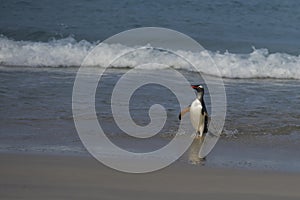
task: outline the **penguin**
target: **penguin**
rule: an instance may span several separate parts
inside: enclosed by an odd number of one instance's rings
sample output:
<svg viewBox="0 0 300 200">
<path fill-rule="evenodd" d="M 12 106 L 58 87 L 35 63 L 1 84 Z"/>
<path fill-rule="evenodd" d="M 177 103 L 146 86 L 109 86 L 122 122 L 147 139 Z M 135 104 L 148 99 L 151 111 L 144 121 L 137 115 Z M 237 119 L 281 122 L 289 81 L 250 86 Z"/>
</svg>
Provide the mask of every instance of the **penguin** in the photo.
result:
<svg viewBox="0 0 300 200">
<path fill-rule="evenodd" d="M 197 94 L 196 95 L 196 99 L 193 101 L 191 105 L 181 111 L 179 115 L 179 120 L 181 120 L 182 116 L 188 112 L 190 112 L 190 119 L 193 126 L 196 131 L 196 137 L 200 137 L 202 141 L 205 136 L 205 135 L 208 131 L 208 115 L 205 104 L 203 96 L 204 96 L 204 88 L 200 85 L 191 85 L 192 88 L 196 90 Z"/>
</svg>

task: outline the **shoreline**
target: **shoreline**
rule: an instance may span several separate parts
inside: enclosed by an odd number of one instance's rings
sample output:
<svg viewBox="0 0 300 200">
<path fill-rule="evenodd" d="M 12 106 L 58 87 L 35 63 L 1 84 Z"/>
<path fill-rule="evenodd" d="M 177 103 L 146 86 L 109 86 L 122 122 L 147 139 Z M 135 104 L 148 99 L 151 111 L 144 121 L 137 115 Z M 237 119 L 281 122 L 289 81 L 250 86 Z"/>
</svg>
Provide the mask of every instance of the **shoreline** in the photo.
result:
<svg viewBox="0 0 300 200">
<path fill-rule="evenodd" d="M 203 163 L 207 168 L 218 169 L 241 170 L 252 171 L 291 173 L 300 174 L 300 162 L 297 158 L 297 153 L 299 149 L 298 142 L 292 144 L 286 139 L 276 142 L 276 140 L 270 140 L 268 135 L 265 137 L 253 137 L 245 139 L 237 138 L 221 138 L 216 145 L 213 150 L 209 153 L 205 162 L 195 166 L 200 168 Z M 21 155 L 46 156 L 92 158 L 92 156 L 82 145 L 77 145 L 75 149 L 70 148 L 66 151 L 59 151 L 66 148 L 54 147 L 36 150 L 39 148 L 28 149 L 28 147 L 22 147 L 21 149 L 9 150 L 4 148 L 0 151 L 0 155 Z M 178 160 L 170 165 L 180 165 L 184 167 L 194 166 L 189 161 L 189 150 L 187 150 Z M 126 146 L 130 146 L 131 141 L 125 138 L 120 138 L 116 141 Z M 110 154 L 113 157 L 123 159 L 118 155 Z M 147 146 L 143 146 L 144 149 L 148 148 Z M 57 151 L 53 150 L 57 149 Z"/>
<path fill-rule="evenodd" d="M 53 156 L 55 155 L 32 155 L 0 154 L 1 165 L 0 176 L 0 198 L 5 199 L 96 199 L 183 199 L 197 198 L 220 199 L 230 199 L 234 198 L 251 199 L 255 198 L 268 199 L 300 199 L 300 193 L 297 185 L 300 181 L 300 174 L 295 174 L 276 172 L 268 172 L 244 170 L 222 169 L 216 169 L 207 167 L 203 167 L 172 165 L 161 170 L 154 172 L 143 174 L 129 174 L 116 171 L 105 166 L 91 157 Z"/>
</svg>

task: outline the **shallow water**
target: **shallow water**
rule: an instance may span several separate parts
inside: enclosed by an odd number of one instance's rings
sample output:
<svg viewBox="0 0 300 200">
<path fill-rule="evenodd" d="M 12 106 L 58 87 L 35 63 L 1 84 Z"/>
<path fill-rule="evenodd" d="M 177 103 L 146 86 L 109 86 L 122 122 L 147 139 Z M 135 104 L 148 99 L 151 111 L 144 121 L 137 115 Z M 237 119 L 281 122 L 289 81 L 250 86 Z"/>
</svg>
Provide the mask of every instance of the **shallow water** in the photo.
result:
<svg viewBox="0 0 300 200">
<path fill-rule="evenodd" d="M 300 114 L 300 97 L 297 90 L 299 82 L 294 80 L 276 80 L 272 79 L 264 80 L 231 80 L 224 80 L 227 98 L 227 114 L 224 129 L 220 140 L 206 163 L 210 166 L 230 166 L 251 168 L 247 163 L 244 167 L 244 162 L 250 162 L 252 167 L 260 168 L 286 170 L 287 166 L 282 164 L 283 160 L 286 164 L 289 160 L 297 161 L 296 155 L 300 140 L 299 120 Z M 1 86 L 0 133 L 0 152 L 32 152 L 61 153 L 83 155 L 88 154 L 82 145 L 74 126 L 71 107 L 72 101 L 72 89 L 75 76 L 76 68 L 71 69 L 35 68 L 24 70 L 24 68 L 9 69 L 0 73 Z M 114 69 L 105 74 L 105 86 L 98 88 L 96 98 L 96 108 L 98 119 L 105 132 L 113 142 L 122 148 L 135 152 L 146 152 L 161 148 L 171 140 L 178 129 L 178 114 L 180 109 L 175 98 L 166 90 L 155 85 L 148 85 L 146 91 L 138 90 L 132 98 L 131 103 L 131 112 L 133 120 L 140 125 L 145 125 L 149 123 L 148 111 L 150 106 L 157 102 L 164 105 L 168 114 L 168 119 L 162 131 L 156 136 L 150 139 L 133 139 L 120 130 L 114 121 L 110 108 L 110 97 L 112 86 L 126 70 Z M 261 160 L 265 155 L 269 158 L 268 162 L 276 164 L 261 165 Z M 187 71 L 180 71 L 192 80 L 198 77 Z M 209 113 L 210 105 L 209 93 L 206 93 L 205 98 Z M 179 159 L 187 164 L 188 160 L 185 156 Z M 288 154 L 293 156 L 284 157 Z M 237 152 L 237 148 L 242 151 Z M 292 167 L 294 172 L 296 167 Z"/>
</svg>

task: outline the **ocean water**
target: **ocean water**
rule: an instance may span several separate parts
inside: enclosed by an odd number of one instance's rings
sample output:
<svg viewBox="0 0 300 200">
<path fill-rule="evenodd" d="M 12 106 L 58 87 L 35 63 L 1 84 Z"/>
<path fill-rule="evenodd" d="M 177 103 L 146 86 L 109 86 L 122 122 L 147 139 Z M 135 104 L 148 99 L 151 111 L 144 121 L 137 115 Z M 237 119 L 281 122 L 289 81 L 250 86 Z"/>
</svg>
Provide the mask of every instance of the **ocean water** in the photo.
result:
<svg viewBox="0 0 300 200">
<path fill-rule="evenodd" d="M 32 152 L 61 153 L 81 155 L 87 154 L 75 130 L 72 113 L 72 90 L 77 70 L 85 57 L 100 42 L 113 35 L 128 29 L 149 26 L 155 26 L 169 28 L 185 33 L 203 45 L 206 51 L 196 52 L 184 51 L 179 49 L 177 53 L 183 55 L 198 66 L 209 64 L 208 55 L 213 58 L 219 69 L 224 81 L 227 99 L 227 114 L 221 138 L 208 160 L 206 165 L 287 170 L 292 171 L 300 171 L 300 160 L 297 156 L 300 142 L 300 95 L 299 91 L 300 75 L 300 1 L 254 1 L 248 2 L 235 0 L 225 1 L 131 1 L 127 0 L 116 3 L 111 1 L 53 1 L 14 0 L 1 2 L 0 11 L 0 152 Z M 170 92 L 153 85 L 148 86 L 147 92 L 137 91 L 131 102 L 134 106 L 132 116 L 136 123 L 142 125 L 149 123 L 148 109 L 153 103 L 160 103 L 166 108 L 168 115 L 167 124 L 158 136 L 146 141 L 136 140 L 126 136 L 116 125 L 110 111 L 110 96 L 112 87 L 121 76 L 142 61 L 146 62 L 155 60 L 167 63 L 173 69 L 177 70 L 189 79 L 191 83 L 199 82 L 199 78 L 189 66 L 171 56 L 151 51 L 145 51 L 133 58 L 123 57 L 105 75 L 105 87 L 96 92 L 96 110 L 99 121 L 106 130 L 110 139 L 123 148 L 133 151 L 142 152 L 158 149 L 170 141 L 178 127 L 177 117 L 180 108 Z M 117 54 L 133 47 L 116 44 L 107 44 L 102 47 L 103 54 L 94 58 L 92 68 L 101 68 Z M 201 73 L 214 77 L 219 75 L 203 66 Z M 211 107 L 209 93 L 205 97 L 209 113 Z M 169 69 L 156 69 L 166 73 Z M 186 162 L 186 156 L 181 161 Z"/>
</svg>

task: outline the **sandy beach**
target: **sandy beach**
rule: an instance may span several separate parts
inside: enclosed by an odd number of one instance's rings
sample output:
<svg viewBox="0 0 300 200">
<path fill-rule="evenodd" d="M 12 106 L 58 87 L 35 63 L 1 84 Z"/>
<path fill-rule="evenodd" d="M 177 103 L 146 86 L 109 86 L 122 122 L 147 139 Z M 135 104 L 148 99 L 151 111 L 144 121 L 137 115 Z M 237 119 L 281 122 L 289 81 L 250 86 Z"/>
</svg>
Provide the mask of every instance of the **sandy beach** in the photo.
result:
<svg viewBox="0 0 300 200">
<path fill-rule="evenodd" d="M 104 166 L 91 157 L 40 155 L 18 154 L 20 155 L 8 154 L 0 154 L 1 163 L 0 176 L 0 198 L 3 199 L 196 199 L 295 199 L 300 199 L 299 184 L 300 178 L 299 174 L 271 172 L 259 172 L 244 170 L 220 169 L 216 169 L 199 166 L 193 166 L 183 167 L 179 164 L 170 166 L 162 170 L 156 172 L 145 174 L 128 174 L 115 171 Z"/>
</svg>

